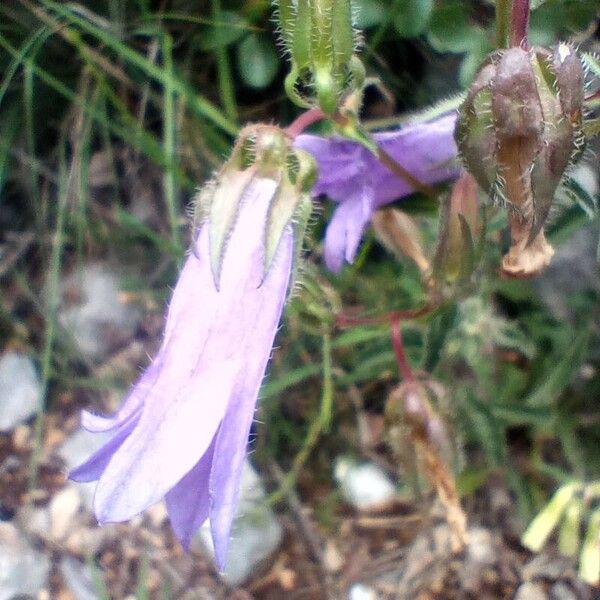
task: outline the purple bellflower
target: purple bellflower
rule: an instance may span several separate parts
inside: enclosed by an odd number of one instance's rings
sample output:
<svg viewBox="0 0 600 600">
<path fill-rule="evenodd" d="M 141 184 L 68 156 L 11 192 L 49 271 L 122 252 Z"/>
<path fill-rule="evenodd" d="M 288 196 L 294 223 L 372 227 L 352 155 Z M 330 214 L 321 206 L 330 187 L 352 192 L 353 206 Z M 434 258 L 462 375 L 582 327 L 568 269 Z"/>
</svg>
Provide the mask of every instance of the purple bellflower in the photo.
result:
<svg viewBox="0 0 600 600">
<path fill-rule="evenodd" d="M 344 261 L 350 262 L 354 260 L 363 232 L 373 212 L 382 206 L 414 192 L 410 184 L 393 173 L 363 146 L 355 142 L 338 138 L 324 138 L 316 135 L 304 134 L 296 137 L 295 146 L 304 149 L 314 156 L 318 165 L 319 177 L 312 195 L 324 194 L 339 204 L 328 226 L 325 241 L 325 261 L 330 271 L 339 272 Z M 456 159 L 457 149 L 453 137 L 456 119 L 456 114 L 449 114 L 427 123 L 411 125 L 392 131 L 373 134 L 375 141 L 408 172 L 424 184 L 434 184 L 456 177 L 461 169 Z"/>
<path fill-rule="evenodd" d="M 260 152 L 259 134 L 250 139 L 257 157 L 253 166 L 233 165 L 235 154 L 220 174 L 215 185 L 205 188 L 203 219 L 172 296 L 161 349 L 116 414 L 109 418 L 83 412 L 82 425 L 91 432 L 112 431 L 114 436 L 88 460 L 70 473 L 71 479 L 81 482 L 98 480 L 94 502 L 95 515 L 100 523 L 126 521 L 164 497 L 174 532 L 187 549 L 194 531 L 209 518 L 217 565 L 224 569 L 230 532 L 236 510 L 242 468 L 259 389 L 263 379 L 289 287 L 297 245 L 298 224 L 293 215 L 294 191 L 284 170 L 273 166 L 273 157 L 279 153 L 284 165 L 289 159 L 282 134 L 271 127 Z M 284 199 L 289 209 L 275 214 Z M 291 150 L 290 155 L 305 154 L 298 150 Z M 229 201 L 223 211 L 223 198 Z M 213 197 L 206 205 L 206 195 Z"/>
</svg>

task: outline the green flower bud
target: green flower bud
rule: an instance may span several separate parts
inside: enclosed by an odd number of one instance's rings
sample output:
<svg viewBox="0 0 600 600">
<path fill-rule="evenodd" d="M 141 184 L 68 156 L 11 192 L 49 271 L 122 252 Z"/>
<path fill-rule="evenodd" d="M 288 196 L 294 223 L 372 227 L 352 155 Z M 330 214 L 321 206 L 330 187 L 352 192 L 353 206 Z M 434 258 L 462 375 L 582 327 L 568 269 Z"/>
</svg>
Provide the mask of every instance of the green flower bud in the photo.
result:
<svg viewBox="0 0 600 600">
<path fill-rule="evenodd" d="M 352 24 L 351 0 L 279 0 L 278 5 L 278 14 L 282 39 L 291 60 L 291 70 L 285 81 L 286 92 L 293 101 L 303 107 L 317 106 L 327 114 L 335 113 L 342 96 L 362 88 L 364 81 L 364 69 L 355 53 L 358 42 L 358 36 Z"/>
<path fill-rule="evenodd" d="M 568 167 L 580 157 L 584 144 L 582 129 L 583 69 L 575 52 L 565 43 L 554 49 L 514 47 L 492 53 L 480 68 L 461 108 L 455 135 L 465 166 L 490 196 L 511 209 L 511 230 L 513 245 L 503 261 L 503 272 L 509 276 L 525 277 L 538 273 L 549 263 L 553 251 L 544 238 L 542 229 L 552 206 L 556 191 Z"/>
</svg>

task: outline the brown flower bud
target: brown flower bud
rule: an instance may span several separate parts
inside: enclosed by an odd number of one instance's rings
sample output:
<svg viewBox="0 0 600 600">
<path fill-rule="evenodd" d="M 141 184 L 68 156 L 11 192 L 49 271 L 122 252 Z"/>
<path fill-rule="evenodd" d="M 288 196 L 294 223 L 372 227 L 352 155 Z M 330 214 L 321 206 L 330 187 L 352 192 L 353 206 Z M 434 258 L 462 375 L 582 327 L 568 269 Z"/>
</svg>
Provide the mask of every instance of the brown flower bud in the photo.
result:
<svg viewBox="0 0 600 600">
<path fill-rule="evenodd" d="M 554 49 L 534 48 L 527 50 L 515 47 L 493 53 L 481 67 L 461 108 L 456 130 L 457 143 L 466 167 L 493 200 L 499 201 L 513 211 L 510 218 L 512 246 L 503 261 L 503 272 L 510 276 L 525 277 L 537 274 L 549 263 L 553 251 L 545 239 L 542 229 L 550 211 L 556 191 L 568 166 L 578 159 L 584 147 L 582 128 L 583 70 L 576 53 L 565 43 Z"/>
</svg>

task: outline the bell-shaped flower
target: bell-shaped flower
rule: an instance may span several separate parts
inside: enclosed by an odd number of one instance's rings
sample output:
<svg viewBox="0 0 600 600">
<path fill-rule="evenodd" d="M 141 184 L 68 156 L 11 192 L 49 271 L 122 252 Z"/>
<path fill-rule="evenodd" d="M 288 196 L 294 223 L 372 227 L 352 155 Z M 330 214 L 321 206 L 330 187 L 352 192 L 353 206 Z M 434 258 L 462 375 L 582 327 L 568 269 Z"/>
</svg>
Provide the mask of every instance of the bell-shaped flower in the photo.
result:
<svg viewBox="0 0 600 600">
<path fill-rule="evenodd" d="M 318 163 L 319 177 L 312 195 L 324 194 L 339 204 L 328 226 L 325 241 L 325 261 L 330 270 L 338 272 L 345 261 L 353 262 L 365 227 L 374 211 L 384 205 L 408 195 L 415 191 L 411 184 L 394 173 L 377 159 L 368 149 L 356 142 L 338 138 L 324 138 L 316 135 L 304 134 L 297 137 L 294 144 L 312 154 Z M 397 130 L 373 134 L 376 143 L 416 179 L 425 184 L 434 184 L 456 177 L 460 171 L 457 160 L 457 150 L 453 137 L 456 115 L 450 114 L 429 122 L 404 126 Z"/>
<path fill-rule="evenodd" d="M 299 232 L 295 212 L 308 198 L 296 177 L 292 186 L 287 171 L 291 156 L 302 152 L 287 149 L 285 135 L 274 127 L 245 132 L 232 158 L 214 182 L 200 193 L 202 222 L 171 298 L 162 347 L 115 416 L 108 418 L 83 412 L 82 425 L 92 432 L 113 431 L 113 439 L 69 475 L 76 481 L 98 481 L 93 507 L 100 523 L 126 521 L 164 497 L 174 532 L 186 548 L 193 532 L 209 518 L 217 563 L 223 569 L 240 487 L 240 477 L 256 403 L 290 285 Z M 249 167 L 247 152 L 254 154 Z"/>
</svg>

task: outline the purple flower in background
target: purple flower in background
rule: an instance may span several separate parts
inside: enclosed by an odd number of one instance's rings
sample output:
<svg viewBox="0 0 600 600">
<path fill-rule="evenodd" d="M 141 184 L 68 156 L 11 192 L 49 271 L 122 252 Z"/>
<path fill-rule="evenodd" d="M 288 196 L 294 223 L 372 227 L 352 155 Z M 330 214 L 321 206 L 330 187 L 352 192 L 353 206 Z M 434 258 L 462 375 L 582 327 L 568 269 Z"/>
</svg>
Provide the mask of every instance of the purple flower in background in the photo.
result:
<svg viewBox="0 0 600 600">
<path fill-rule="evenodd" d="M 163 343 L 157 355 L 115 416 L 107 418 L 83 412 L 82 425 L 92 432 L 113 431 L 112 439 L 83 464 L 70 473 L 70 478 L 81 482 L 98 480 L 94 503 L 95 514 L 101 523 L 126 521 L 164 497 L 174 531 L 185 547 L 189 546 L 192 534 L 209 517 L 217 565 L 224 567 L 232 522 L 236 509 L 242 466 L 257 399 L 289 287 L 294 251 L 294 234 L 291 222 L 283 227 L 272 262 L 265 273 L 265 230 L 278 185 L 270 178 L 254 176 L 241 191 L 237 214 L 224 244 L 217 290 L 210 261 L 211 217 L 202 225 L 195 242 L 195 251 L 188 257 L 173 294 L 168 312 Z"/>
<path fill-rule="evenodd" d="M 413 192 L 411 185 L 393 173 L 364 147 L 354 142 L 338 138 L 325 138 L 314 135 L 304 134 L 296 137 L 295 146 L 311 153 L 318 163 L 319 178 L 312 195 L 325 194 L 339 204 L 328 226 L 325 241 L 325 261 L 330 270 L 337 272 L 341 269 L 344 261 L 353 262 L 365 227 L 374 211 L 378 208 Z M 456 161 L 457 149 L 453 138 L 456 116 L 451 114 L 427 123 L 407 126 L 398 130 L 373 134 L 376 142 L 407 171 L 424 184 L 434 184 L 457 176 L 461 168 Z"/>
</svg>

